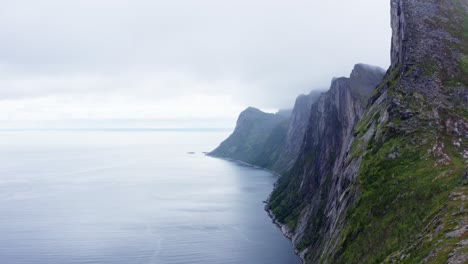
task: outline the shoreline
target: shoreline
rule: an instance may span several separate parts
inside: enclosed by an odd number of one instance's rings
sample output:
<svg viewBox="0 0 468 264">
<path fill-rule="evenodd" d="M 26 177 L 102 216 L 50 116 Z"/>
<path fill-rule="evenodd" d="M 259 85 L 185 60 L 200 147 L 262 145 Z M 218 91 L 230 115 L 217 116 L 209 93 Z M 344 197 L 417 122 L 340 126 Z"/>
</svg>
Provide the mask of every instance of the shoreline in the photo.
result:
<svg viewBox="0 0 468 264">
<path fill-rule="evenodd" d="M 276 220 L 274 213 L 269 209 L 269 202 L 271 194 L 276 186 L 276 182 L 275 182 L 272 190 L 267 200 L 263 201 L 265 204 L 264 209 L 267 213 L 273 224 L 278 227 L 281 232 L 290 242 L 293 247 L 294 252 L 299 258 L 301 264 L 305 264 L 305 260 L 297 250 L 292 240 L 293 235 L 288 229 L 285 225 Z M 229 158 L 225 158 L 212 155 L 211 156 L 209 152 L 204 155 L 214 158 L 225 160 L 230 162 L 234 162 L 242 165 L 251 167 L 256 169 L 260 169 L 271 173 L 277 177 L 281 177 L 282 175 L 276 172 L 263 167 L 262 167 L 239 160 Z"/>
<path fill-rule="evenodd" d="M 266 203 L 264 209 L 267 213 L 273 224 L 278 227 L 282 234 L 287 238 L 288 238 L 291 243 L 293 247 L 294 253 L 299 257 L 300 261 L 301 264 L 305 264 L 305 260 L 298 250 L 296 249 L 292 240 L 292 237 L 293 235 L 285 225 L 276 220 L 276 218 L 273 212 L 268 207 L 268 200 L 264 202 Z"/>
<path fill-rule="evenodd" d="M 278 177 L 278 178 L 282 176 L 282 175 L 276 172 L 266 168 L 259 166 L 243 161 L 235 159 L 220 157 L 212 155 L 209 153 L 204 153 L 204 155 L 209 157 L 223 160 L 240 164 L 241 165 L 242 165 L 266 171 Z M 276 183 L 275 184 L 276 186 Z"/>
</svg>

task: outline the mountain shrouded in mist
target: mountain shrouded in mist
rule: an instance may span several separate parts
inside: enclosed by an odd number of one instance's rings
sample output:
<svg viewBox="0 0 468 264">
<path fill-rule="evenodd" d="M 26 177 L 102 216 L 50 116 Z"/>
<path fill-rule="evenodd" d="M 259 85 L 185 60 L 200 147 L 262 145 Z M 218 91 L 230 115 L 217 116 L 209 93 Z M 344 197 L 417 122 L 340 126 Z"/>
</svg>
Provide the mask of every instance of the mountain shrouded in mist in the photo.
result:
<svg viewBox="0 0 468 264">
<path fill-rule="evenodd" d="M 356 66 L 349 79 L 343 78 L 334 80 L 329 91 L 321 95 L 310 104 L 304 103 L 305 111 L 298 111 L 297 107 L 304 98 L 300 97 L 293 113 L 306 113 L 289 119 L 290 128 L 281 123 L 264 133 L 268 137 L 280 133 L 274 145 L 263 139 L 260 146 L 249 149 L 243 148 L 245 135 L 234 133 L 212 155 L 238 159 L 274 170 L 282 174 L 269 200 L 267 208 L 286 235 L 290 237 L 297 251 L 306 263 L 468 263 L 467 249 L 468 219 L 466 211 L 466 198 L 468 194 L 468 23 L 468 2 L 463 0 L 391 0 L 392 46 L 391 65 L 385 74 L 373 68 Z M 290 135 L 295 128 L 298 132 L 292 141 Z M 250 156 L 239 153 L 240 149 L 248 152 Z M 249 143 L 252 147 L 256 142 L 253 137 Z M 256 153 L 260 158 L 252 159 L 252 153 Z M 288 161 L 278 166 L 277 161 Z M 300 150 L 288 153 L 288 149 Z M 254 131 L 263 131 L 258 126 Z"/>
</svg>

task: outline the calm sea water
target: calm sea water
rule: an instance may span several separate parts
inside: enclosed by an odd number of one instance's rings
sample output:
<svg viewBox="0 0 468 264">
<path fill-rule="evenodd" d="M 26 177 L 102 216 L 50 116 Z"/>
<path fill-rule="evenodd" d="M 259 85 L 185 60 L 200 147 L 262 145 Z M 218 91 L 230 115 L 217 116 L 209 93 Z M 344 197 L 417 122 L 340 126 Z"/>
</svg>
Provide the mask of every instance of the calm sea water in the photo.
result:
<svg viewBox="0 0 468 264">
<path fill-rule="evenodd" d="M 123 264 L 180 263 L 266 263 L 270 264 L 299 263 L 290 243 L 271 222 L 264 210 L 262 201 L 266 199 L 271 190 L 276 177 L 268 172 L 205 156 L 201 152 L 213 150 L 230 132 L 142 131 L 12 131 L 0 133 L 0 264 L 24 264 L 111 263 Z"/>
</svg>

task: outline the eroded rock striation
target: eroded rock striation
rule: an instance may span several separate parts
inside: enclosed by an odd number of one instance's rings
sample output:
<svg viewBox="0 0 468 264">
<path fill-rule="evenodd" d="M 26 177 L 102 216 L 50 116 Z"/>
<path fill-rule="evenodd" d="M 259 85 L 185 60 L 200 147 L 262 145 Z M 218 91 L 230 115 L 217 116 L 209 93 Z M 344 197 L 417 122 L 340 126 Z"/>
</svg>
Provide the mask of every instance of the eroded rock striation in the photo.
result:
<svg viewBox="0 0 468 264">
<path fill-rule="evenodd" d="M 361 64 L 356 64 L 349 78 L 342 78 L 334 79 L 328 92 L 323 94 L 316 103 L 312 104 L 307 128 L 304 137 L 300 154 L 292 169 L 280 179 L 270 199 L 269 208 L 275 216 L 275 220 L 284 224 L 298 251 L 305 257 L 308 252 L 318 252 L 319 248 L 332 246 L 327 244 L 336 235 L 337 225 L 335 221 L 344 211 L 347 201 L 343 200 L 341 183 L 348 185 L 352 176 L 344 177 L 343 173 L 352 174 L 358 170 L 358 165 L 349 166 L 344 172 L 343 163 L 348 154 L 354 137 L 353 128 L 363 115 L 366 104 L 376 86 L 382 81 L 385 71 L 379 68 Z"/>
<path fill-rule="evenodd" d="M 250 163 L 272 169 L 282 174 L 269 200 L 267 207 L 274 219 L 292 240 L 298 252 L 306 263 L 468 263 L 468 217 L 467 212 L 468 176 L 468 2 L 464 0 L 391 0 L 391 25 L 393 30 L 390 67 L 385 74 L 379 69 L 365 65 L 356 65 L 350 77 L 334 79 L 329 91 L 322 94 L 313 102 L 299 96 L 291 117 L 278 123 L 255 149 L 263 159 L 251 159 Z M 232 141 L 221 148 L 231 148 L 237 144 Z M 225 157 L 245 160 L 244 156 L 230 156 Z"/>
<path fill-rule="evenodd" d="M 240 114 L 234 132 L 217 148 L 208 154 L 211 156 L 233 159 L 270 169 L 280 173 L 288 171 L 292 166 L 300 153 L 304 137 L 311 111 L 310 107 L 320 96 L 321 92 L 314 91 L 307 95 L 302 95 L 297 98 L 294 108 L 290 111 L 286 110 L 280 111 L 277 114 L 265 113 L 253 107 L 249 107 Z"/>
</svg>

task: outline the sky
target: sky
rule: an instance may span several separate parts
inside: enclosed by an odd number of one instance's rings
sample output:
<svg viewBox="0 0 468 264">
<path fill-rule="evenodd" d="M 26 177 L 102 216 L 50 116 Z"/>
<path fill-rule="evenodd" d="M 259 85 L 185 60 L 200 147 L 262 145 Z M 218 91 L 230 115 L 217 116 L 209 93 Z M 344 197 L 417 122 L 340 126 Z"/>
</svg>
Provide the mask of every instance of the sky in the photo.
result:
<svg viewBox="0 0 468 264">
<path fill-rule="evenodd" d="M 233 127 L 240 111 L 249 106 L 254 106 L 269 112 L 292 107 L 297 96 L 315 90 L 327 90 L 333 77 L 348 76 L 354 64 L 365 63 L 387 68 L 390 63 L 390 0 L 384 0 L 167 0 L 0 0 L 0 129 L 18 128 L 123 127 L 167 128 L 172 127 Z"/>
</svg>

